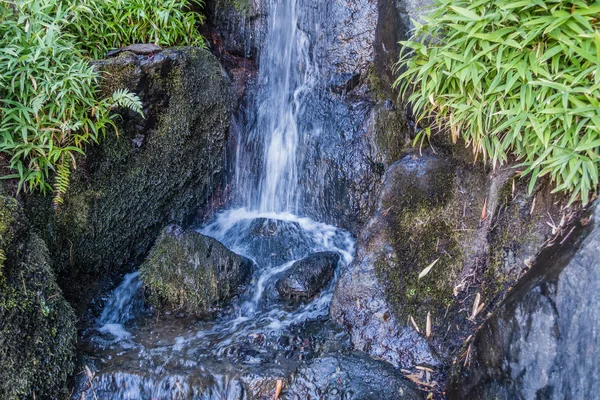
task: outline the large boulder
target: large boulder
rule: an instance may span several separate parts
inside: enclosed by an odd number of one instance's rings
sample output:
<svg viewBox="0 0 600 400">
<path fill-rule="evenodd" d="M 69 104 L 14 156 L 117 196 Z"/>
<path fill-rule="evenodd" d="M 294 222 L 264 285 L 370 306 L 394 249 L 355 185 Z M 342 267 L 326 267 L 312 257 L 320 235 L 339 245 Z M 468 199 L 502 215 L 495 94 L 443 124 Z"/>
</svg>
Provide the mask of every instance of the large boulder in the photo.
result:
<svg viewBox="0 0 600 400">
<path fill-rule="evenodd" d="M 210 207 L 209 200 L 219 194 L 224 177 L 225 153 L 231 114 L 227 82 L 215 57 L 206 50 L 195 48 L 175 48 L 149 56 L 123 52 L 117 57 L 96 62 L 105 77 L 101 88 L 107 94 L 121 88 L 127 88 L 139 95 L 143 103 L 145 118 L 126 112 L 119 124 L 119 134 L 109 133 L 99 145 L 90 146 L 86 151 L 87 157 L 79 161 L 60 212 L 53 212 L 48 198 L 29 197 L 27 211 L 32 222 L 49 247 L 55 267 L 64 278 L 63 288 L 70 299 L 81 299 L 82 294 L 94 294 L 88 288 L 94 277 L 117 271 L 129 260 L 139 260 L 145 255 L 163 227 L 171 223 L 187 224 L 200 209 Z"/>
<path fill-rule="evenodd" d="M 547 223 L 551 218 L 559 226 L 561 203 L 543 184 L 529 196 L 524 182 L 517 181 L 511 169 L 486 172 L 482 165 L 461 161 L 460 157 L 438 148 L 437 154 L 430 150 L 408 152 L 388 170 L 376 213 L 360 234 L 356 259 L 344 272 L 336 285 L 330 315 L 349 330 L 354 347 L 406 369 L 425 364 L 436 367 L 436 371 L 442 371 L 457 359 L 464 342 L 505 295 L 508 288 L 514 284 L 553 232 Z M 478 297 L 476 312 L 471 311 Z"/>
<path fill-rule="evenodd" d="M 494 314 L 481 328 L 468 348 L 468 357 L 448 393 L 449 399 L 586 399 L 596 398 L 600 377 L 600 278 L 600 206 L 596 205 L 591 225 L 586 217 L 582 222 L 586 227 L 573 231 L 565 242 L 545 251 Z"/>
<path fill-rule="evenodd" d="M 55 280 L 47 247 L 39 237 L 29 231 L 28 223 L 20 206 L 14 198 L 3 196 L 0 192 L 0 398 L 8 400 L 29 398 L 50 399 L 64 398 L 67 393 L 66 389 L 67 379 L 74 369 L 76 332 L 75 325 L 75 316 L 73 310 L 63 297 L 62 293 Z"/>
<path fill-rule="evenodd" d="M 178 226 L 170 226 L 163 231 L 140 269 L 141 279 L 150 291 L 150 301 L 156 306 L 163 308 L 183 308 L 190 312 L 200 314 L 211 314 L 230 299 L 241 292 L 251 275 L 253 261 L 232 252 L 217 240 L 194 231 L 187 231 Z"/>
<path fill-rule="evenodd" d="M 276 287 L 280 298 L 292 302 L 305 301 L 310 299 L 317 295 L 331 280 L 340 257 L 336 252 L 319 252 L 311 255 L 293 264 L 276 283 Z"/>
</svg>

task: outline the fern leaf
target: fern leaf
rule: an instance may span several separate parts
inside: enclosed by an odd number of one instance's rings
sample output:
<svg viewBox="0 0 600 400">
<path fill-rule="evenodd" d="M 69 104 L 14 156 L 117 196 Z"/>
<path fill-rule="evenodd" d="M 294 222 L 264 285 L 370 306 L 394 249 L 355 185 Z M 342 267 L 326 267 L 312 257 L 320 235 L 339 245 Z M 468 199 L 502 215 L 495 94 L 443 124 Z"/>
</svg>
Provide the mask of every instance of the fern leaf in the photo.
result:
<svg viewBox="0 0 600 400">
<path fill-rule="evenodd" d="M 63 154 L 57 166 L 56 171 L 56 178 L 54 186 L 54 196 L 52 201 L 56 213 L 58 213 L 64 201 L 64 196 L 68 188 L 70 182 L 71 168 L 71 164 L 68 155 Z"/>
</svg>

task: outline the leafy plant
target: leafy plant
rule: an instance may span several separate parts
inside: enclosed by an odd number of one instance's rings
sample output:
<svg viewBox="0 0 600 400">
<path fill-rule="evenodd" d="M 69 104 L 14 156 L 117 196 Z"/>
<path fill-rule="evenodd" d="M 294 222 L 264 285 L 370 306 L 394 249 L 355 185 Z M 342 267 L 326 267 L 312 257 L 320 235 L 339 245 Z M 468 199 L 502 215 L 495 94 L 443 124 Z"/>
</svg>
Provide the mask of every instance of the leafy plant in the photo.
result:
<svg viewBox="0 0 600 400">
<path fill-rule="evenodd" d="M 0 151 L 10 157 L 10 168 L 15 172 L 2 179 L 18 178 L 18 191 L 40 189 L 44 192 L 53 191 L 55 209 L 59 209 L 69 185 L 71 170 L 76 167 L 77 154 L 83 155 L 86 144 L 98 142 L 109 128 L 117 132 L 114 120 L 118 115 L 114 111 L 119 108 L 127 108 L 142 113 L 139 97 L 125 90 L 119 90 L 104 99 L 98 87 L 100 76 L 85 56 L 103 56 L 107 49 L 134 43 L 152 42 L 165 45 L 182 44 L 202 44 L 202 38 L 195 30 L 196 23 L 202 19 L 188 9 L 192 2 L 171 0 L 12 0 L 0 0 Z M 49 183 L 54 175 L 54 186 Z"/>
<path fill-rule="evenodd" d="M 75 37 L 78 47 L 85 52 L 95 58 L 104 56 L 109 49 L 118 48 L 134 43 L 154 43 L 160 45 L 187 45 L 204 46 L 204 41 L 197 31 L 197 25 L 203 21 L 203 16 L 196 12 L 191 11 L 192 8 L 200 8 L 205 3 L 201 0 L 81 0 L 76 2 L 71 0 L 65 3 L 69 8 L 69 23 L 66 27 L 69 33 Z"/>
<path fill-rule="evenodd" d="M 58 174 L 54 190 L 54 204 L 58 208 L 66 191 L 71 168 L 76 166 L 75 154 L 82 153 L 85 145 L 91 142 L 97 142 L 108 126 L 114 126 L 112 110 L 117 107 L 125 106 L 141 113 L 141 104 L 136 96 L 125 91 L 115 92 L 110 98 L 98 99 L 98 74 L 74 47 L 72 42 L 60 30 L 67 22 L 67 11 L 52 0 L 21 0 L 13 2 L 3 1 L 0 5 L 1 20 L 0 25 L 0 93 L 2 100 L 0 107 L 0 150 L 10 156 L 10 167 L 16 173 L 2 178 L 19 178 L 18 188 L 32 190 L 38 188 L 45 192 L 51 189 L 48 179 L 51 171 L 56 170 Z"/>
<path fill-rule="evenodd" d="M 600 146 L 600 1 L 578 0 L 435 0 L 431 14 L 424 18 L 425 24 L 414 23 L 416 27 L 411 39 L 401 43 L 404 47 L 399 63 L 402 71 L 394 85 L 400 89 L 401 96 L 407 96 L 421 125 L 434 120 L 440 128 L 447 129 L 454 141 L 461 137 L 471 146 L 476 157 L 480 155 L 495 167 L 507 162 L 511 153 L 519 161 L 525 175 L 530 175 L 530 192 L 540 176 L 549 175 L 556 184 L 555 191 L 571 192 L 570 203 L 580 198 L 585 205 L 597 190 Z M 415 142 L 421 141 L 432 133 L 428 127 L 419 132 Z"/>
</svg>

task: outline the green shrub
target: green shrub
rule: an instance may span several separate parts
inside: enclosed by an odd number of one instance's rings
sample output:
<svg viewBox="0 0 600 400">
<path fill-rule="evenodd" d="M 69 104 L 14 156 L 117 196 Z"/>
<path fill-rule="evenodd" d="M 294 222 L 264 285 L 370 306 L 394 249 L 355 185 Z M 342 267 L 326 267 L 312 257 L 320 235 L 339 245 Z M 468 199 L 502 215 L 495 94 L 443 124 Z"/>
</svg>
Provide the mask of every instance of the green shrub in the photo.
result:
<svg viewBox="0 0 600 400">
<path fill-rule="evenodd" d="M 187 1 L 163 0 L 0 0 L 0 151 L 8 156 L 13 173 L 2 178 L 19 178 L 18 190 L 54 190 L 54 205 L 58 210 L 68 186 L 70 173 L 76 166 L 76 153 L 84 154 L 85 145 L 99 141 L 109 127 L 116 131 L 114 109 L 125 107 L 141 113 L 141 102 L 137 96 L 125 90 L 119 90 L 107 98 L 100 98 L 99 74 L 85 57 L 103 55 L 107 49 L 134 43 L 152 42 L 165 45 L 202 43 L 202 37 L 195 32 L 196 14 L 185 10 L 190 5 Z M 54 175 L 54 185 L 50 184 Z"/>
<path fill-rule="evenodd" d="M 506 163 L 512 154 L 520 163 L 524 175 L 530 175 L 530 191 L 539 176 L 549 175 L 556 185 L 555 191 L 571 192 L 571 202 L 580 199 L 586 204 L 597 190 L 600 146 L 600 2 L 575 0 L 435 0 L 431 14 L 424 18 L 425 24 L 417 24 L 412 39 L 402 42 L 404 49 L 398 65 L 403 71 L 395 83 L 403 97 L 410 91 L 408 98 L 420 123 L 436 122 L 439 127 L 449 131 L 454 142 L 461 137 L 472 147 L 475 155 L 492 162 L 494 167 Z M 430 127 L 420 131 L 415 142 L 423 140 L 431 134 Z"/>
<path fill-rule="evenodd" d="M 121 47 L 134 43 L 154 43 L 160 45 L 189 45 L 204 46 L 203 37 L 197 33 L 197 25 L 203 21 L 202 15 L 190 10 L 192 6 L 200 7 L 204 4 L 201 0 L 80 0 L 72 4 L 67 30 L 74 36 L 80 48 L 88 54 L 96 58 L 104 56 L 107 50 Z"/>
<path fill-rule="evenodd" d="M 40 189 L 45 192 L 52 188 L 48 182 L 51 169 L 57 173 L 54 206 L 59 207 L 67 187 L 71 167 L 75 167 L 75 153 L 82 153 L 85 145 L 90 142 L 96 142 L 108 126 L 113 125 L 111 111 L 114 107 L 125 106 L 141 112 L 141 104 L 136 96 L 125 91 L 117 91 L 109 98 L 97 99 L 97 86 L 98 74 L 74 47 L 72 41 L 61 32 L 69 13 L 53 0 L 23 0 L 0 3 L 0 95 L 2 99 L 0 106 L 0 151 L 9 155 L 11 168 L 16 173 L 2 178 L 19 178 L 19 189 Z"/>
</svg>

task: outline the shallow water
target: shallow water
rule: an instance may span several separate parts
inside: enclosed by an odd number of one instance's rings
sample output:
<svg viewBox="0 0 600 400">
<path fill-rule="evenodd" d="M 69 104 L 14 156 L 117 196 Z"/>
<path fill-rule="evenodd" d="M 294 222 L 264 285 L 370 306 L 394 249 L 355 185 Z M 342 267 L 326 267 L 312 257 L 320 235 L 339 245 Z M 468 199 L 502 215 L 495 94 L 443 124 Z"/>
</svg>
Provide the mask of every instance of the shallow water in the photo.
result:
<svg viewBox="0 0 600 400">
<path fill-rule="evenodd" d="M 332 226 L 286 213 L 266 213 L 237 209 L 219 214 L 213 223 L 202 228 L 200 232 L 221 241 L 232 250 L 255 261 L 252 279 L 246 290 L 215 321 L 203 321 L 190 317 L 164 316 L 157 319 L 134 317 L 144 308 L 141 304 L 141 283 L 137 272 L 127 275 L 120 286 L 114 290 L 95 326 L 88 329 L 84 336 L 88 346 L 88 352 L 96 355 L 98 375 L 94 380 L 94 389 L 99 396 L 106 399 L 179 398 L 207 399 L 226 398 L 231 390 L 231 398 L 240 398 L 241 380 L 245 376 L 273 370 L 273 374 L 284 377 L 294 371 L 307 355 L 303 348 L 302 332 L 307 322 L 326 319 L 336 278 L 342 268 L 353 260 L 354 242 L 351 235 Z M 334 278 L 320 294 L 309 302 L 292 309 L 278 301 L 274 287 L 277 278 L 297 260 L 318 251 L 334 251 L 340 254 L 340 261 Z"/>
</svg>

